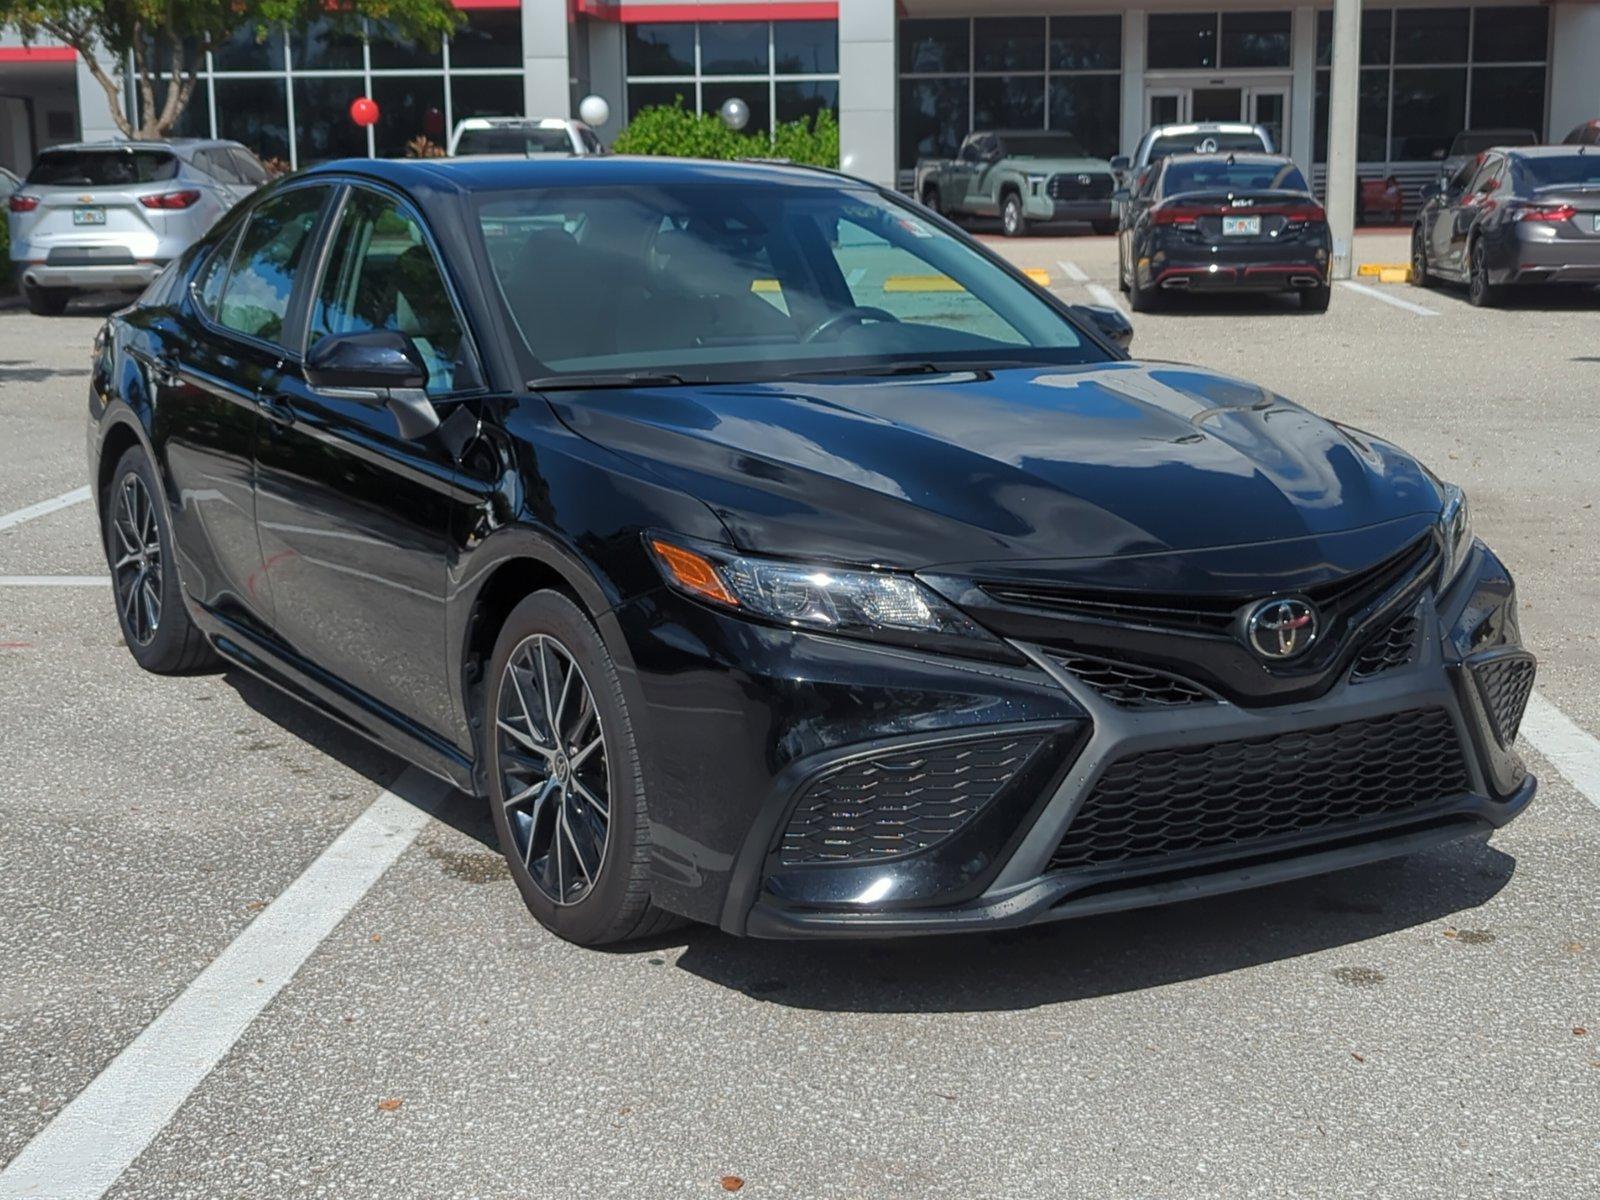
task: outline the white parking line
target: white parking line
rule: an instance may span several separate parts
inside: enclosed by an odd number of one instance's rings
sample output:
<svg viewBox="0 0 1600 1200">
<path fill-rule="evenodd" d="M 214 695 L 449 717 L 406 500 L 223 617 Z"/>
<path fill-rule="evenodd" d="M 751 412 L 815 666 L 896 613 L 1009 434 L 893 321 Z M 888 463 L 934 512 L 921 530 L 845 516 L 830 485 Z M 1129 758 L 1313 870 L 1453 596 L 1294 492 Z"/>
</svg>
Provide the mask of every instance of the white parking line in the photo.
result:
<svg viewBox="0 0 1600 1200">
<path fill-rule="evenodd" d="M 1341 282 L 1341 286 L 1371 297 L 1390 305 L 1421 316 L 1434 317 L 1441 315 L 1436 311 L 1416 303 L 1390 295 L 1381 289 L 1346 280 Z"/>
<path fill-rule="evenodd" d="M 1530 698 L 1519 732 L 1596 808 L 1600 808 L 1600 741 L 1578 726 L 1542 694 L 1535 692 Z"/>
<path fill-rule="evenodd" d="M 1058 265 L 1066 276 L 1073 281 L 1079 283 L 1086 283 L 1090 277 L 1075 262 L 1064 260 L 1058 260 Z"/>
<path fill-rule="evenodd" d="M 1107 288 L 1100 284 L 1090 283 L 1086 287 L 1092 298 L 1100 305 L 1121 310 L 1123 306 L 1119 298 Z"/>
<path fill-rule="evenodd" d="M 0 517 L 0 530 L 6 529 L 37 517 L 69 507 L 89 499 L 91 492 L 88 485 L 75 490 L 15 511 Z"/>
<path fill-rule="evenodd" d="M 110 576 L 51 575 L 37 576 L 25 575 L 0 576 L 0 587 L 60 587 L 107 586 L 111 583 Z"/>
<path fill-rule="evenodd" d="M 56 1200 L 98 1200 L 170 1121 L 188 1097 L 327 936 L 415 839 L 450 791 L 447 784 L 409 767 L 164 1010 L 0 1172 L 0 1200 L 46 1197 Z"/>
</svg>

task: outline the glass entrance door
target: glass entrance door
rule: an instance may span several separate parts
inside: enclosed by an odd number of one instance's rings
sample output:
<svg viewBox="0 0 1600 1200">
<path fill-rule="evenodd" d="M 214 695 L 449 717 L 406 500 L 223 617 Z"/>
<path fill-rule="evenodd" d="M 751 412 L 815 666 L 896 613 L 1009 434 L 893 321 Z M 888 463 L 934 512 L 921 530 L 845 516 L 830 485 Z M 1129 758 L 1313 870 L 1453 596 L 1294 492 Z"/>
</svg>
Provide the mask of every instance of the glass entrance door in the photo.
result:
<svg viewBox="0 0 1600 1200">
<path fill-rule="evenodd" d="M 1262 125 L 1272 137 L 1278 152 L 1289 153 L 1286 141 L 1290 88 L 1287 82 L 1242 82 L 1236 85 L 1212 78 L 1203 83 L 1189 84 L 1163 81 L 1146 88 L 1148 126 L 1195 122 L 1243 122 Z"/>
<path fill-rule="evenodd" d="M 1243 89 L 1238 87 L 1205 87 L 1192 89 L 1190 93 L 1190 120 L 1194 122 L 1235 122 L 1241 120 L 1243 109 Z"/>
<path fill-rule="evenodd" d="M 1247 90 L 1245 121 L 1264 127 L 1272 137 L 1274 145 L 1280 153 L 1289 153 L 1286 143 L 1288 98 L 1288 88 L 1279 86 L 1266 87 L 1253 87 Z"/>
</svg>

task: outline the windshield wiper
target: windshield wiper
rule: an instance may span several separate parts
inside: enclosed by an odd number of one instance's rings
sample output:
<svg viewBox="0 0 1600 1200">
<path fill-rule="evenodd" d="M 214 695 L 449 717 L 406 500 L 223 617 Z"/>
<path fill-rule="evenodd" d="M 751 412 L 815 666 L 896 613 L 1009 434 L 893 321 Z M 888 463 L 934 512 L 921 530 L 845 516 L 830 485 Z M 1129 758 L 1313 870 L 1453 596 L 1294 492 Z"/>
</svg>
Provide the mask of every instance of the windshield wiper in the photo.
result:
<svg viewBox="0 0 1600 1200">
<path fill-rule="evenodd" d="M 685 385 L 688 381 L 679 375 L 671 373 L 642 372 L 559 375 L 529 379 L 525 385 L 531 390 L 568 390 Z"/>
<path fill-rule="evenodd" d="M 1008 367 L 1038 365 L 1019 361 L 1003 360 L 972 360 L 943 362 L 921 361 L 874 366 L 825 368 L 784 375 L 782 379 L 799 379 L 834 376 L 896 376 L 973 373 L 987 373 Z"/>
</svg>

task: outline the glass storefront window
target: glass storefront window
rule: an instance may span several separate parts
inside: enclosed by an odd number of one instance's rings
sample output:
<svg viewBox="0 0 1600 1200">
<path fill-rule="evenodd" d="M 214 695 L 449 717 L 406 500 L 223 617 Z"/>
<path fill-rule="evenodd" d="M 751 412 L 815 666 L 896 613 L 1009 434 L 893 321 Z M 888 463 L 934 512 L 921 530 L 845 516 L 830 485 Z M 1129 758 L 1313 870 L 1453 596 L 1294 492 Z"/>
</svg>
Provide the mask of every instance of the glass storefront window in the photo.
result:
<svg viewBox="0 0 1600 1200">
<path fill-rule="evenodd" d="M 1214 68 L 1217 64 L 1218 13 L 1151 13 L 1148 17 L 1147 66 L 1152 69 L 1195 69 Z"/>
<path fill-rule="evenodd" d="M 363 69 L 363 52 L 362 39 L 359 33 L 340 29 L 327 19 L 318 19 L 296 30 L 290 46 L 293 67 L 297 70 L 352 70 L 359 71 Z"/>
<path fill-rule="evenodd" d="M 901 20 L 898 28 L 899 70 L 902 74 L 941 73 L 966 73 L 970 68 L 970 21 L 962 19 L 935 19 Z"/>
<path fill-rule="evenodd" d="M 456 122 L 473 117 L 524 115 L 524 96 L 523 81 L 520 76 L 457 76 L 451 78 L 452 117 Z"/>
<path fill-rule="evenodd" d="M 701 75 L 767 74 L 769 67 L 768 24 L 764 22 L 707 22 L 699 25 L 701 64 Z"/>
<path fill-rule="evenodd" d="M 1045 78 L 1041 75 L 1023 76 L 976 76 L 973 83 L 974 127 L 979 130 L 1040 129 L 1044 127 L 1045 101 Z"/>
<path fill-rule="evenodd" d="M 899 160 L 902 166 L 912 166 L 919 157 L 954 157 L 968 130 L 970 92 L 969 78 L 964 75 L 960 78 L 938 79 L 901 79 L 899 89 Z"/>
<path fill-rule="evenodd" d="M 1544 62 L 1547 56 L 1549 36 L 1547 7 L 1493 8 L 1481 7 L 1474 9 L 1473 62 Z"/>
<path fill-rule="evenodd" d="M 693 75 L 695 71 L 695 26 L 691 24 L 652 24 L 628 24 L 626 49 L 628 74 L 639 76 L 662 76 Z"/>
<path fill-rule="evenodd" d="M 450 36 L 450 56 L 452 69 L 505 67 L 522 68 L 522 36 L 520 11 L 516 9 L 462 9 L 466 21 Z"/>
<path fill-rule="evenodd" d="M 691 111 L 696 109 L 696 84 L 691 81 L 654 84 L 629 83 L 627 89 L 627 114 L 630 120 L 643 109 L 675 104 Z"/>
<path fill-rule="evenodd" d="M 978 71 L 1043 71 L 1045 64 L 1045 18 L 1001 17 L 997 18 L 979 18 L 973 23 L 974 69 Z"/>
<path fill-rule="evenodd" d="M 444 112 L 444 80 L 439 76 L 399 77 L 383 76 L 372 79 L 372 98 L 379 104 L 380 116 L 374 128 L 374 149 L 378 157 L 407 157 L 409 145 L 420 136 L 439 149 L 447 148 L 448 140 Z"/>
<path fill-rule="evenodd" d="M 1390 59 L 1393 10 L 1365 8 L 1362 14 L 1360 40 L 1362 65 L 1387 65 Z M 1316 60 L 1318 66 L 1326 67 L 1331 65 L 1332 53 L 1332 10 L 1322 10 L 1317 13 Z"/>
<path fill-rule="evenodd" d="M 833 74 L 838 72 L 838 47 L 837 24 L 831 21 L 779 21 L 772 25 L 774 69 L 777 74 Z"/>
<path fill-rule="evenodd" d="M 782 82 L 776 83 L 776 120 L 781 123 L 804 119 L 813 120 L 822 109 L 838 110 L 838 82 L 833 80 Z"/>
<path fill-rule="evenodd" d="M 1467 72 L 1465 68 L 1406 68 L 1394 70 L 1390 158 L 1396 160 L 1425 160 L 1443 157 L 1455 136 L 1466 125 Z"/>
<path fill-rule="evenodd" d="M 217 78 L 214 83 L 216 93 L 217 136 L 238 141 L 262 159 L 279 159 L 286 164 L 290 159 L 290 140 L 287 113 L 287 89 L 284 79 L 237 79 Z"/>
<path fill-rule="evenodd" d="M 410 40 L 397 37 L 382 22 L 373 22 L 369 28 L 369 38 L 371 65 L 374 70 L 389 69 L 437 69 L 443 66 L 441 45 L 436 44 L 431 46 L 420 40 Z"/>
<path fill-rule="evenodd" d="M 718 113 L 722 105 L 731 98 L 738 98 L 745 102 L 749 110 L 749 118 L 744 133 L 768 133 L 771 128 L 771 116 L 767 81 L 705 80 L 702 84 L 701 111 L 708 113 Z"/>
<path fill-rule="evenodd" d="M 1121 70 L 1121 40 L 1122 18 L 1114 15 L 1079 17 L 1054 17 L 1050 25 L 1050 66 L 1053 71 L 1074 70 Z"/>
<path fill-rule="evenodd" d="M 1049 125 L 1052 129 L 1072 132 L 1091 155 L 1108 159 L 1118 153 L 1120 140 L 1121 76 L 1112 74 L 1054 76 L 1049 85 Z"/>
<path fill-rule="evenodd" d="M 365 92 L 361 77 L 327 79 L 301 76 L 294 79 L 293 85 L 298 161 L 300 167 L 340 157 L 364 157 L 367 153 L 366 132 L 350 120 L 348 111 L 350 103 Z"/>
<path fill-rule="evenodd" d="M 1431 9 L 1405 8 L 1396 12 L 1395 63 L 1462 63 L 1468 59 L 1468 31 L 1470 10 L 1465 8 Z"/>
<path fill-rule="evenodd" d="M 252 25 L 242 25 L 223 43 L 212 50 L 213 69 L 217 71 L 271 71 L 282 70 L 284 66 L 284 36 L 281 27 L 273 27 L 264 38 L 257 38 L 258 30 Z"/>
<path fill-rule="evenodd" d="M 1220 65 L 1224 68 L 1290 67 L 1290 15 L 1289 11 L 1270 12 L 1223 12 L 1221 19 L 1221 38 Z"/>
<path fill-rule="evenodd" d="M 1546 82 L 1545 67 L 1474 67 L 1471 77 L 1471 111 L 1474 115 L 1473 124 L 1483 126 L 1492 122 L 1495 127 L 1530 129 L 1537 135 L 1544 129 Z"/>
</svg>

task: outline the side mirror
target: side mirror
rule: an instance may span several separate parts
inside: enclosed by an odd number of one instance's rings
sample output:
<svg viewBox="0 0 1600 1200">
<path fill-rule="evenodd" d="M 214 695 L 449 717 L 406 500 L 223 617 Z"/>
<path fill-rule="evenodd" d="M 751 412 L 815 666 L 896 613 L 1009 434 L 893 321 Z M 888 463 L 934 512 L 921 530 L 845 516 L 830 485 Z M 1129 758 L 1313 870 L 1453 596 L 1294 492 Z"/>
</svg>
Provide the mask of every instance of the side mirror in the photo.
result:
<svg viewBox="0 0 1600 1200">
<path fill-rule="evenodd" d="M 1443 185 L 1436 181 L 1430 181 L 1422 185 L 1419 191 L 1419 195 L 1424 201 L 1442 194 L 1444 190 Z"/>
<path fill-rule="evenodd" d="M 305 362 L 305 378 L 312 388 L 336 397 L 387 407 L 395 416 L 400 436 L 409 440 L 421 437 L 439 427 L 439 417 L 424 392 L 429 377 L 426 363 L 410 336 L 390 329 L 326 336 L 311 347 Z"/>
<path fill-rule="evenodd" d="M 1131 160 L 1128 155 L 1119 155 L 1109 159 L 1109 165 L 1114 172 L 1126 172 L 1130 170 L 1132 165 Z"/>
<path fill-rule="evenodd" d="M 1133 327 L 1128 318 L 1119 309 L 1109 306 L 1074 305 L 1071 310 L 1082 319 L 1094 325 L 1103 336 L 1125 350 L 1129 348 L 1133 335 Z"/>
<path fill-rule="evenodd" d="M 1119 203 L 1124 203 L 1131 200 L 1132 194 L 1129 188 L 1125 187 L 1120 187 L 1115 190 L 1112 195 L 1112 200 Z"/>
</svg>

